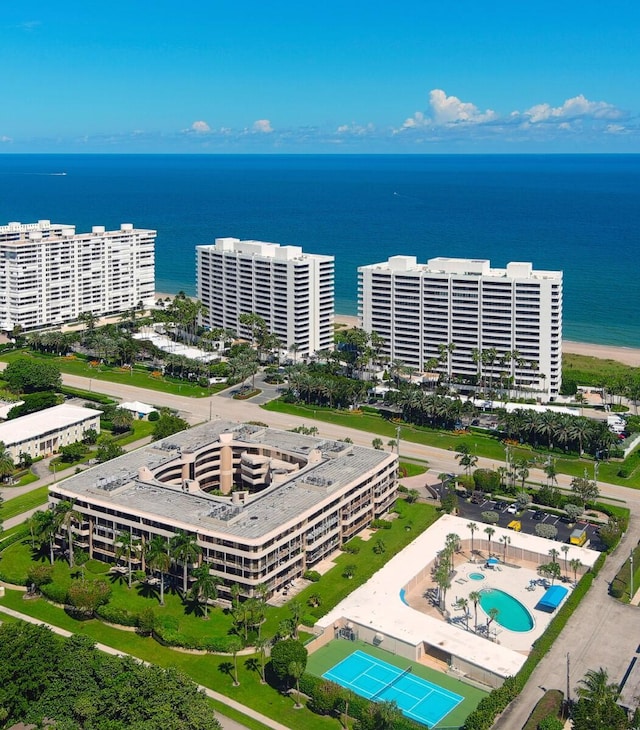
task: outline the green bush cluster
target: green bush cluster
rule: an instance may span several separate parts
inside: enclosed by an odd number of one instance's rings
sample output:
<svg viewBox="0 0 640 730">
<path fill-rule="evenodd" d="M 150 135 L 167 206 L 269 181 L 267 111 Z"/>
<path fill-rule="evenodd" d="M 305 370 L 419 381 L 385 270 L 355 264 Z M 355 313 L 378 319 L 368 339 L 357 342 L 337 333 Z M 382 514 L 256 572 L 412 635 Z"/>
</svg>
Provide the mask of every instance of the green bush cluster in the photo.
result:
<svg viewBox="0 0 640 730">
<path fill-rule="evenodd" d="M 53 582 L 41 586 L 40 591 L 44 596 L 55 603 L 62 604 L 66 604 L 68 600 L 68 585 L 63 585 L 59 583 Z"/>
<path fill-rule="evenodd" d="M 371 529 L 391 529 L 392 525 L 388 520 L 380 519 L 374 519 L 371 523 Z"/>
<path fill-rule="evenodd" d="M 98 607 L 95 612 L 97 616 L 107 622 L 124 626 L 134 627 L 138 627 L 138 614 L 119 607 L 114 606 L 107 603 Z"/>
<path fill-rule="evenodd" d="M 308 580 L 312 582 L 317 582 L 321 579 L 321 575 L 318 571 L 314 570 L 307 570 L 303 575 L 304 579 Z"/>
</svg>

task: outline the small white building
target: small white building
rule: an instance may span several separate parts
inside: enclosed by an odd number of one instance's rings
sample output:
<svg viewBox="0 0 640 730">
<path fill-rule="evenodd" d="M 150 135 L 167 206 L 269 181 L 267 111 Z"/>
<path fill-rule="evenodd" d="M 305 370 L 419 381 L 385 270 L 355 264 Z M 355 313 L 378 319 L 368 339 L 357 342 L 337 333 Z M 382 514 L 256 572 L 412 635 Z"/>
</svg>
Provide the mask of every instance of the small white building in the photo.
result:
<svg viewBox="0 0 640 730">
<path fill-rule="evenodd" d="M 140 420 L 147 419 L 150 413 L 158 410 L 154 407 L 145 403 L 137 401 L 131 402 L 124 402 L 118 405 L 117 408 L 129 411 L 133 414 L 135 418 Z"/>
<path fill-rule="evenodd" d="M 0 424 L 0 440 L 10 452 L 16 462 L 20 457 L 20 453 L 27 453 L 33 458 L 51 456 L 63 447 L 82 440 L 87 432 L 92 429 L 99 433 L 101 411 L 67 404 L 63 404 L 24 416 Z"/>
</svg>

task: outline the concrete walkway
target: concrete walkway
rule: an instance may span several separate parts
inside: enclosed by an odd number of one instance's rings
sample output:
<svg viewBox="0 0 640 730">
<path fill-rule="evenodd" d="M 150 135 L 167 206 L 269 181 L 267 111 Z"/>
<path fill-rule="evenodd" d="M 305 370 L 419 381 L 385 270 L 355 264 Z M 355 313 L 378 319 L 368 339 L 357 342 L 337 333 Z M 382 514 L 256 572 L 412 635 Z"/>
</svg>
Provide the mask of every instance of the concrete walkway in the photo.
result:
<svg viewBox="0 0 640 730">
<path fill-rule="evenodd" d="M 291 730 L 286 726 L 269 718 L 230 698 L 202 685 L 198 685 L 199 689 L 203 690 L 207 696 L 228 706 L 275 730 Z M 44 622 L 27 615 L 0 605 L 0 611 L 13 617 L 35 625 L 44 625 L 53 632 L 64 637 L 71 637 L 72 633 L 56 626 Z M 248 730 L 246 727 L 231 719 L 216 713 L 217 718 L 222 726 L 223 730 Z M 96 648 L 106 653 L 116 656 L 130 656 L 148 666 L 151 665 L 134 656 L 118 650 L 101 643 L 96 643 Z"/>
</svg>

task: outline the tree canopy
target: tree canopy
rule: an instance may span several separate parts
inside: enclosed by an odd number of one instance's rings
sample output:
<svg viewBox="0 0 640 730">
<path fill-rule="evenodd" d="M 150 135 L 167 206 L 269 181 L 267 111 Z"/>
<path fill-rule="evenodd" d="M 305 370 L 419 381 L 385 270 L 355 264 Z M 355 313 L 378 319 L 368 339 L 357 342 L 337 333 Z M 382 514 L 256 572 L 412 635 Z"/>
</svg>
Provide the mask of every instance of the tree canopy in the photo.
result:
<svg viewBox="0 0 640 730">
<path fill-rule="evenodd" d="M 144 665 L 132 658 L 106 655 L 96 650 L 91 639 L 79 634 L 63 640 L 44 627 L 18 622 L 0 626 L 0 706 L 5 712 L 8 725 L 21 721 L 39 723 L 46 717 L 56 721 L 56 727 L 72 730 L 87 728 L 96 730 L 221 730 L 204 695 L 188 677 L 177 670 Z"/>
<path fill-rule="evenodd" d="M 7 382 L 11 390 L 22 393 L 32 393 L 38 391 L 54 390 L 60 387 L 61 383 L 60 369 L 53 364 L 30 357 L 21 357 L 9 363 L 4 372 L 3 377 Z"/>
</svg>

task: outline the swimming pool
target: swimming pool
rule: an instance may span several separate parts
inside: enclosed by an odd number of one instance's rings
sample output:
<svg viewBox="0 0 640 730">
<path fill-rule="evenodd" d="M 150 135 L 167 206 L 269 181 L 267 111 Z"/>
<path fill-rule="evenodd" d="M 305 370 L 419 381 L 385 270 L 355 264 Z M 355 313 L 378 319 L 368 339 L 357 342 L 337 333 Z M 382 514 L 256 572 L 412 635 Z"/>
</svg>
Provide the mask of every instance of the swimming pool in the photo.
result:
<svg viewBox="0 0 640 730">
<path fill-rule="evenodd" d="M 484 589 L 480 591 L 480 606 L 487 615 L 492 608 L 496 608 L 498 612 L 495 622 L 504 628 L 516 632 L 526 632 L 531 630 L 534 626 L 534 620 L 526 607 L 519 601 L 508 593 L 498 589 Z"/>
<path fill-rule="evenodd" d="M 476 572 L 472 572 L 471 574 L 470 572 L 468 577 L 472 580 L 476 581 L 480 581 L 485 579 L 485 575 L 481 573 Z"/>
</svg>

